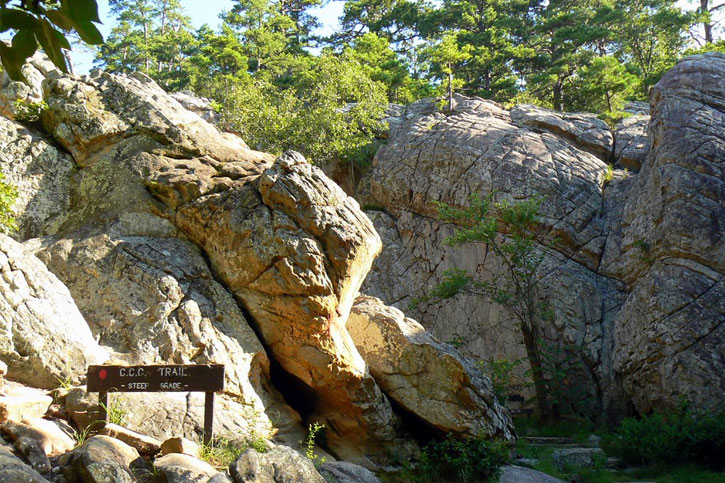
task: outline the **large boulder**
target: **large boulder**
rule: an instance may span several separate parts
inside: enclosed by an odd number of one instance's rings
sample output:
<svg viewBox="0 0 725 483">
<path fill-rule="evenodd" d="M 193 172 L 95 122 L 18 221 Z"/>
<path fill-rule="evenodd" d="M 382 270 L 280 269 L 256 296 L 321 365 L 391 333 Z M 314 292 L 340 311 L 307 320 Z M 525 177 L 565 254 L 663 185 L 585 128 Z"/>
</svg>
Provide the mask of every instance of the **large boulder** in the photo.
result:
<svg viewBox="0 0 725 483">
<path fill-rule="evenodd" d="M 47 388 L 57 387 L 61 381 L 77 380 L 84 375 L 89 364 L 100 364 L 109 358 L 107 352 L 99 346 L 65 285 L 32 254 L 25 250 L 21 244 L 0 233 L 0 326 L 3 336 L 0 340 L 0 357 L 8 364 L 8 378 L 36 387 Z"/>
<path fill-rule="evenodd" d="M 347 326 L 361 354 L 368 365 L 372 374 L 386 395 L 402 407 L 442 433 L 452 433 L 462 437 L 475 437 L 480 435 L 514 441 L 514 430 L 510 417 L 494 397 L 491 381 L 482 375 L 474 365 L 462 357 L 453 347 L 435 340 L 416 320 L 405 317 L 400 310 L 385 305 L 376 297 L 360 296 L 355 301 Z"/>
</svg>

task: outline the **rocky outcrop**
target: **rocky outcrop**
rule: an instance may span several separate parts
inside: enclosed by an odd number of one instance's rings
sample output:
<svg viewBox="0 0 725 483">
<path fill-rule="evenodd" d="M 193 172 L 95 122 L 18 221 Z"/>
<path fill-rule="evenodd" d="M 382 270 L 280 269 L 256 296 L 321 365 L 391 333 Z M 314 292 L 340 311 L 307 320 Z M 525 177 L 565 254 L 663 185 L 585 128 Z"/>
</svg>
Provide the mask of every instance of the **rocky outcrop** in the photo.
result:
<svg viewBox="0 0 725 483">
<path fill-rule="evenodd" d="M 725 389 L 725 361 L 722 350 L 725 337 L 725 142 L 725 53 L 710 53 L 685 59 L 662 77 L 651 92 L 652 118 L 649 128 L 652 148 L 632 190 L 639 195 L 628 199 L 623 211 L 623 246 L 627 264 L 622 274 L 633 289 L 616 320 L 614 336 L 615 351 L 614 366 L 639 411 L 675 406 L 682 396 L 700 407 L 716 408 Z"/>
<path fill-rule="evenodd" d="M 559 238 L 556 247 L 542 264 L 542 296 L 551 302 L 555 321 L 544 330 L 545 343 L 558 353 L 573 348 L 572 364 L 576 366 L 578 390 L 594 412 L 617 402 L 620 393 L 611 371 L 611 336 L 613 319 L 626 296 L 624 284 L 597 272 L 611 231 L 610 220 L 602 215 L 602 206 L 610 202 L 604 192 L 606 164 L 597 157 L 581 149 L 569 138 L 514 125 L 508 112 L 493 103 L 479 99 L 460 99 L 453 114 L 445 117 L 430 100 L 410 105 L 400 128 L 392 134 L 389 143 L 378 152 L 372 169 L 362 184 L 363 203 L 380 211 L 368 211 L 385 245 L 362 290 L 408 312 L 441 341 L 460 341 L 463 354 L 479 360 L 493 358 L 521 359 L 526 356 L 521 337 L 505 311 L 481 296 L 467 295 L 440 302 L 419 304 L 417 310 L 409 310 L 409 303 L 429 292 L 450 268 L 459 267 L 484 277 L 503 269 L 485 246 L 473 244 L 452 248 L 443 242 L 455 231 L 452 225 L 437 220 L 436 202 L 444 202 L 456 207 L 465 207 L 471 194 L 496 192 L 498 199 L 523 199 L 537 194 L 542 197 L 544 239 Z M 621 175 L 607 185 L 607 191 L 627 180 Z"/>
<path fill-rule="evenodd" d="M 550 132 L 573 142 L 578 148 L 596 155 L 607 162 L 611 156 L 614 145 L 614 138 L 611 131 L 606 123 L 593 114 L 587 113 L 562 113 L 542 108 L 532 105 L 518 105 L 512 109 L 510 113 L 512 121 L 520 127 L 526 126 L 538 132 Z"/>
<path fill-rule="evenodd" d="M 721 82 L 725 69 L 722 53 L 688 58 L 663 77 L 653 92 L 648 139 L 641 134 L 648 117 L 642 106 L 632 106 L 633 116 L 621 122 L 612 141 L 606 126 L 590 116 L 558 114 L 525 105 L 508 112 L 491 102 L 459 97 L 453 114 L 445 116 L 429 101 L 409 105 L 360 187 L 361 198 L 385 246 L 362 290 L 410 313 L 438 338 L 459 343 L 464 354 L 480 359 L 526 357 L 519 335 L 503 310 L 480 296 L 468 295 L 408 310 L 410 302 L 433 289 L 447 268 L 459 267 L 485 278 L 500 270 L 499 263 L 481 244 L 450 248 L 443 243 L 455 227 L 437 220 L 435 201 L 462 208 L 471 194 L 496 192 L 497 199 L 523 199 L 538 193 L 542 198 L 544 240 L 559 239 L 541 266 L 540 296 L 552 305 L 553 319 L 544 329 L 544 343 L 568 362 L 569 380 L 584 386 L 570 388 L 584 395 L 579 410 L 620 416 L 631 402 L 638 411 L 670 408 L 683 395 L 699 407 L 710 407 L 723 390 L 722 375 L 725 363 L 716 347 L 722 343 L 723 223 L 723 118 L 725 99 Z M 605 178 L 606 166 L 602 159 L 636 171 L 636 163 L 643 163 L 639 174 L 616 170 Z"/>
<path fill-rule="evenodd" d="M 41 188 L 29 191 L 30 201 L 18 213 L 24 228 L 25 248 L 34 252 L 67 286 L 92 333 L 117 364 L 222 363 L 226 366 L 225 389 L 216 406 L 216 434 L 232 433 L 236 439 L 269 434 L 296 445 L 302 437 L 299 414 L 289 406 L 272 382 L 270 357 L 276 362 L 284 390 L 308 421 L 324 424 L 327 446 L 337 456 L 371 467 L 389 461 L 386 446 L 394 445 L 400 455 L 415 453 L 417 444 L 407 436 L 391 404 L 369 372 L 346 328 L 350 308 L 381 245 L 380 237 L 357 203 L 297 153 L 287 153 L 277 159 L 249 149 L 239 137 L 222 133 L 161 90 L 150 78 L 138 73 L 128 77 L 96 72 L 91 76 L 76 77 L 49 70 L 41 83 L 47 108 L 41 115 L 42 126 L 55 139 L 57 152 L 73 162 L 56 177 L 60 216 L 44 215 L 30 228 L 27 205 L 43 196 Z M 157 438 L 180 435 L 194 440 L 199 436 L 203 396 L 192 394 L 121 394 L 112 398 L 125 409 L 129 428 Z M 65 409 L 81 429 L 98 418 L 96 399 L 77 387 L 65 397 Z M 27 128 L 31 139 L 46 142 L 29 127 L 7 121 L 9 136 L 24 136 Z M 26 142 L 16 149 L 32 166 L 35 154 Z"/>
<path fill-rule="evenodd" d="M 54 233 L 64 220 L 64 216 L 70 207 L 70 189 L 72 176 L 75 171 L 71 157 L 57 148 L 41 134 L 32 131 L 20 123 L 4 117 L 0 116 L 0 170 L 3 174 L 6 182 L 11 184 L 17 188 L 18 196 L 13 206 L 19 230 L 12 234 L 17 240 L 24 240 L 43 234 Z"/>
<path fill-rule="evenodd" d="M 637 102 L 628 104 L 625 108 L 625 112 L 630 115 L 622 119 L 615 127 L 614 135 L 615 139 L 614 154 L 614 158 L 617 167 L 628 169 L 634 171 L 638 171 L 645 160 L 649 151 L 650 141 L 647 135 L 647 128 L 650 122 L 649 109 L 649 105 Z"/>
<path fill-rule="evenodd" d="M 28 253 L 19 243 L 0 233 L 0 329 L 3 335 L 0 341 L 0 356 L 8 364 L 8 378 L 36 387 L 47 388 L 57 387 L 60 381 L 77 380 L 84 375 L 88 365 L 102 363 L 109 358 L 107 352 L 98 345 L 67 289 L 32 253 Z"/>
<path fill-rule="evenodd" d="M 216 124 L 220 121 L 220 114 L 214 109 L 211 99 L 199 97 L 189 91 L 172 92 L 171 97 L 177 101 L 186 109 L 196 114 L 209 123 Z"/>
<path fill-rule="evenodd" d="M 484 436 L 512 441 L 515 440 L 513 424 L 494 397 L 491 382 L 451 346 L 438 342 L 416 321 L 407 317 L 398 309 L 386 306 L 376 297 L 360 296 L 355 301 L 347 326 L 353 339 L 376 381 L 387 395 L 402 407 L 442 433 L 452 433 L 462 437 Z"/>
</svg>

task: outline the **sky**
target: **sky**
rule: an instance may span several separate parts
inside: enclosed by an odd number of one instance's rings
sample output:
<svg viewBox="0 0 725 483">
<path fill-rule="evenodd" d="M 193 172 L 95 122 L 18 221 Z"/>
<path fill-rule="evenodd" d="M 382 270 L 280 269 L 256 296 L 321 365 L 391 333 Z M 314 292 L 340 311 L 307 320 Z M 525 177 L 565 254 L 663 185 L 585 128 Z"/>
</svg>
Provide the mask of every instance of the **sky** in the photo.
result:
<svg viewBox="0 0 725 483">
<path fill-rule="evenodd" d="M 219 14 L 224 11 L 230 10 L 233 4 L 233 0 L 182 0 L 181 2 L 191 20 L 193 26 L 197 28 L 207 24 L 215 30 L 220 24 Z M 326 6 L 314 8 L 310 11 L 317 16 L 322 26 L 316 33 L 323 35 L 330 34 L 339 27 L 338 19 L 342 15 L 344 0 L 331 0 Z M 85 52 L 78 48 L 74 48 L 71 55 L 76 72 L 83 75 L 93 68 L 93 52 Z M 99 17 L 105 22 L 98 28 L 106 38 L 115 23 L 110 13 L 107 0 L 97 0 L 99 8 Z"/>
</svg>

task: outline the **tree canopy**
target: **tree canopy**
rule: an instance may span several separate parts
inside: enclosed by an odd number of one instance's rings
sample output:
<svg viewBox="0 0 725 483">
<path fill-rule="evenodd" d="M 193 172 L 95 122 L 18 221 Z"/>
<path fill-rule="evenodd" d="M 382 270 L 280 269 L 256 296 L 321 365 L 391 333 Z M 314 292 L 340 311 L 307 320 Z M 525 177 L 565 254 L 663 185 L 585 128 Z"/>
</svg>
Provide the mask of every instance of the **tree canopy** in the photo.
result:
<svg viewBox="0 0 725 483">
<path fill-rule="evenodd" d="M 387 102 L 407 104 L 421 98 L 460 92 L 511 104 L 527 102 L 558 110 L 598 112 L 611 115 L 631 100 L 645 100 L 649 89 L 668 68 L 693 49 L 719 49 L 713 15 L 720 6 L 705 2 L 685 12 L 673 0 L 444 0 L 439 2 L 406 0 L 346 0 L 338 31 L 324 38 L 317 34 L 317 20 L 310 9 L 321 6 L 325 0 L 235 0 L 230 10 L 220 13 L 220 26 L 193 28 L 180 0 L 108 0 L 117 23 L 98 52 L 96 64 L 115 72 L 144 72 L 169 91 L 189 90 L 214 100 L 222 113 L 223 128 L 240 133 L 251 146 L 276 153 L 294 147 L 315 162 L 331 161 L 365 163 L 375 145 L 375 134 Z M 90 30 L 97 18 L 96 12 L 80 14 L 69 8 L 76 2 L 89 6 L 94 0 L 65 0 L 46 4 L 37 11 L 23 3 L 9 10 L 34 16 L 33 39 L 43 38 L 43 22 L 77 30 L 84 40 L 100 41 Z M 1 47 L 9 59 L 31 50 L 26 45 L 30 25 L 1 13 L 4 28 L 19 29 L 13 45 Z M 709 32 L 701 45 L 692 41 L 692 31 L 698 27 Z M 73 12 L 72 23 L 61 20 Z"/>
</svg>

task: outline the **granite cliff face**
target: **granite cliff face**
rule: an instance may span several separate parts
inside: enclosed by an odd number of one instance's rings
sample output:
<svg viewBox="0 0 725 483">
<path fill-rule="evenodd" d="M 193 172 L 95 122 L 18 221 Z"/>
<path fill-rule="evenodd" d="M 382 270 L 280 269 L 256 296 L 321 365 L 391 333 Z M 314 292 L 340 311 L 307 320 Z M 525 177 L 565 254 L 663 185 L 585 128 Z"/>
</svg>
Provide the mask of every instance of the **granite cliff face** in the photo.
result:
<svg viewBox="0 0 725 483">
<path fill-rule="evenodd" d="M 393 457 L 414 455 L 418 448 L 389 399 L 390 391 L 374 376 L 347 328 L 348 318 L 365 277 L 382 246 L 379 235 L 356 201 L 295 152 L 276 158 L 249 149 L 239 137 L 223 133 L 183 106 L 144 75 L 118 76 L 105 73 L 76 77 L 46 69 L 45 60 L 35 55 L 24 68 L 32 86 L 6 81 L 0 95 L 3 106 L 13 106 L 16 98 L 32 102 L 41 96 L 48 105 L 38 125 L 18 122 L 10 109 L 0 121 L 3 171 L 21 189 L 22 201 L 16 209 L 22 229 L 15 235 L 67 288 L 84 334 L 116 363 L 223 363 L 226 367 L 225 389 L 217 409 L 218 432 L 239 435 L 272 433 L 279 440 L 295 445 L 304 437 L 301 421 L 324 423 L 327 448 L 337 457 L 375 467 Z M 154 437 L 182 434 L 198 438 L 202 401 L 195 394 L 124 395 L 118 399 L 129 410 L 128 425 Z M 461 435 L 485 434 L 514 441 L 509 414 L 495 401 L 490 384 L 472 365 L 462 362 L 456 373 L 475 382 L 478 400 L 465 410 L 476 419 L 463 428 L 456 421 L 431 422 L 429 432 L 454 430 Z M 66 398 L 67 411 L 80 427 L 89 421 L 94 402 L 80 389 L 74 389 Z M 428 389 L 422 383 L 408 391 L 414 401 L 422 401 Z M 454 350 L 433 343 L 428 351 L 433 355 Z M 424 409 L 408 403 L 404 411 L 415 413 Z M 431 372 L 429 384 L 442 375 Z"/>
<path fill-rule="evenodd" d="M 560 239 L 541 267 L 541 296 L 553 307 L 554 319 L 544 330 L 545 345 L 552 346 L 569 367 L 568 384 L 585 395 L 578 402 L 580 411 L 620 415 L 632 405 L 638 411 L 673 408 L 683 396 L 702 408 L 715 407 L 725 389 L 725 361 L 721 348 L 725 334 L 723 302 L 725 191 L 725 55 L 714 53 L 685 59 L 663 77 L 651 92 L 651 120 L 638 104 L 630 107 L 633 114 L 612 130 L 592 115 L 562 114 L 522 105 L 509 112 L 489 101 L 458 97 L 453 114 L 445 116 L 426 100 L 410 105 L 392 126 L 388 143 L 378 152 L 372 169 L 360 185 L 361 198 L 383 241 L 383 250 L 362 290 L 406 311 L 442 340 L 458 339 L 464 353 L 477 359 L 525 357 L 525 350 L 515 327 L 501 308 L 480 297 L 469 295 L 408 310 L 409 303 L 432 289 L 447 268 L 460 267 L 485 277 L 501 268 L 485 246 L 470 245 L 452 249 L 442 243 L 454 228 L 437 220 L 433 202 L 440 201 L 462 208 L 471 194 L 495 191 L 499 198 L 519 199 L 538 194 L 543 196 L 543 223 L 548 239 Z M 640 172 L 614 169 L 613 176 L 605 176 L 608 163 Z"/>
</svg>

